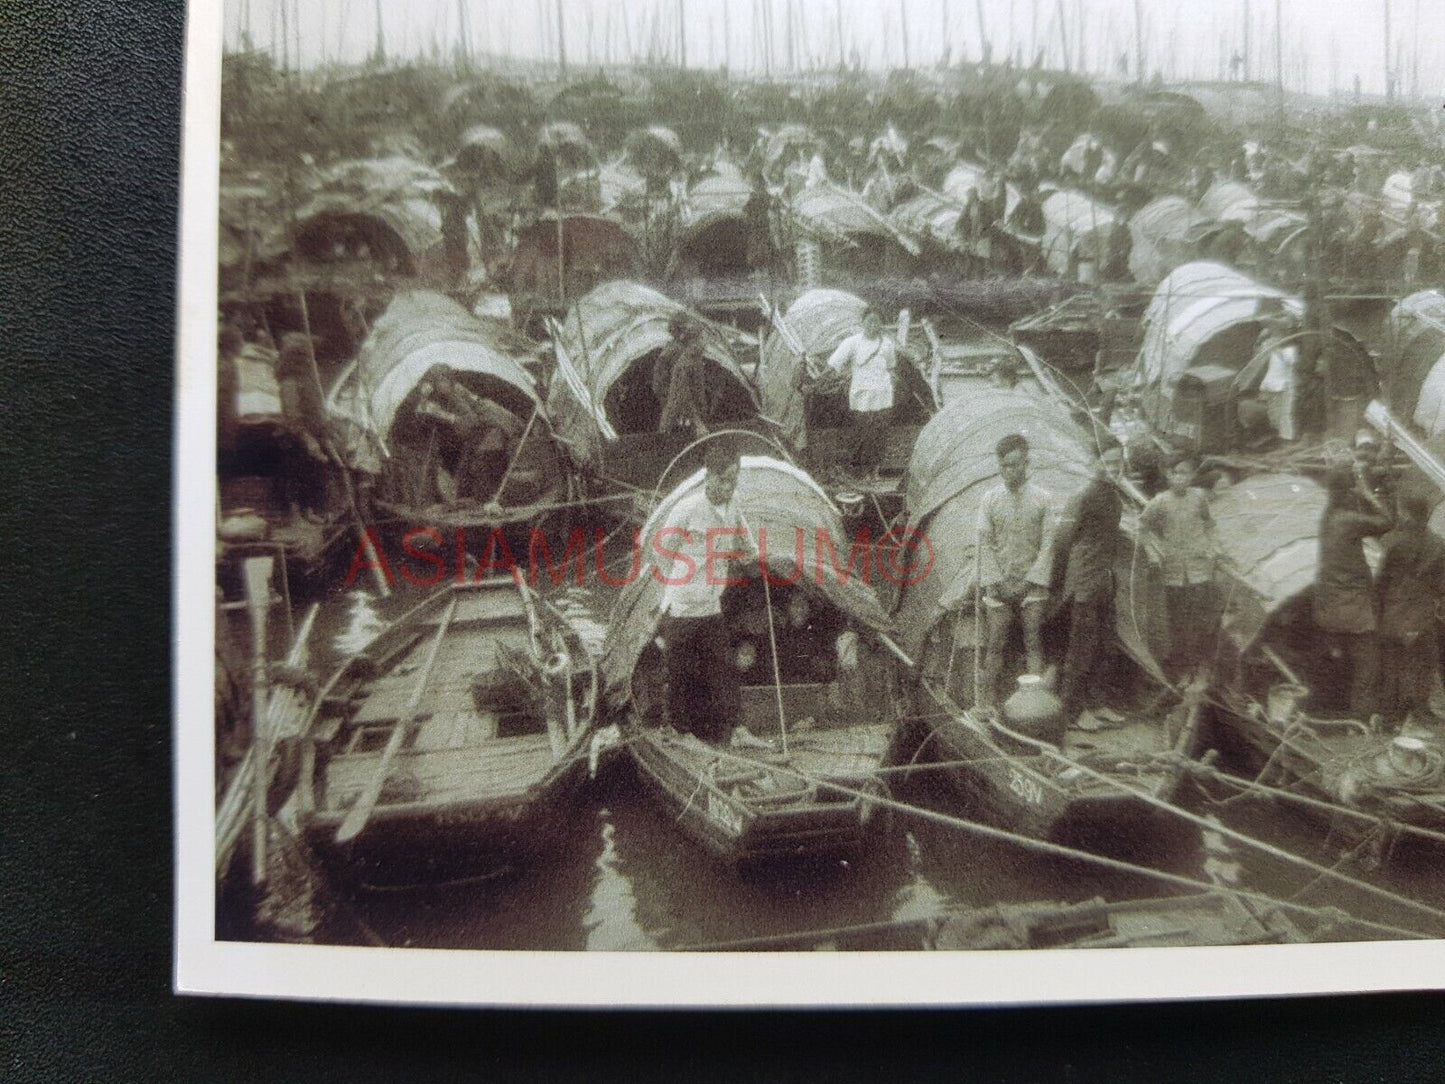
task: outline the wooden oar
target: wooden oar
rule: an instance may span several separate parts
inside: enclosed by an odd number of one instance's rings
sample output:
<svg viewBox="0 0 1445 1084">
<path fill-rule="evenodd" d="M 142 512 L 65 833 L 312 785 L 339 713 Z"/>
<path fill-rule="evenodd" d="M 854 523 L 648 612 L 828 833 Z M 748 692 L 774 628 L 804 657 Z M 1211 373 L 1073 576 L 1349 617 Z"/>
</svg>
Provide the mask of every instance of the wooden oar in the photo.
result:
<svg viewBox="0 0 1445 1084">
<path fill-rule="evenodd" d="M 253 674 L 252 749 L 254 762 L 258 770 L 253 770 L 252 806 L 253 842 L 252 882 L 258 886 L 265 881 L 267 832 L 266 805 L 268 774 L 264 769 L 269 757 L 269 749 L 265 747 L 265 721 L 267 712 L 266 663 L 267 621 L 270 604 L 270 584 L 274 562 L 273 556 L 246 558 L 243 567 L 247 604 L 252 625 L 253 641 Z"/>
<path fill-rule="evenodd" d="M 405 708 L 403 717 L 399 719 L 374 773 L 364 790 L 340 826 L 335 837 L 336 844 L 344 844 L 355 838 L 365 827 L 379 799 L 392 762 L 410 725 L 414 722 L 439 650 L 447 632 L 457 605 L 457 598 L 453 596 L 434 636 L 415 686 Z"/>
</svg>

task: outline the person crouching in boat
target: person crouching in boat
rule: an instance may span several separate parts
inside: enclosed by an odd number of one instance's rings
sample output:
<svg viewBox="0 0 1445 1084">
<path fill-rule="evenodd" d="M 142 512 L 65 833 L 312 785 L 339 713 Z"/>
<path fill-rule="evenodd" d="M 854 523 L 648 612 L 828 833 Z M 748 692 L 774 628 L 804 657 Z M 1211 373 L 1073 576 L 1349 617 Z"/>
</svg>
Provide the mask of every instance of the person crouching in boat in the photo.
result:
<svg viewBox="0 0 1445 1084">
<path fill-rule="evenodd" d="M 1003 666 L 1006 640 L 1016 620 L 1023 626 L 1027 674 L 1041 675 L 1044 666 L 1041 631 L 1050 583 L 1055 521 L 1052 496 L 1028 480 L 1029 444 L 1025 437 L 1016 433 L 1004 436 L 995 447 L 1002 481 L 985 495 L 980 508 L 979 539 L 979 582 L 986 624 L 984 660 L 975 704 L 983 711 L 993 710 Z"/>
<path fill-rule="evenodd" d="M 1067 553 L 1064 584 L 1065 600 L 1069 607 L 1069 634 L 1058 691 L 1069 721 L 1076 719 L 1083 707 L 1084 696 L 1111 631 L 1115 589 L 1113 571 L 1118 544 L 1123 505 L 1116 486 L 1123 464 L 1123 451 L 1116 446 L 1103 450 L 1095 477 L 1075 499 L 1066 520 L 1069 525 L 1059 533 L 1055 544 Z"/>
<path fill-rule="evenodd" d="M 869 309 L 863 314 L 861 330 L 842 341 L 829 358 L 827 365 L 830 370 L 847 378 L 850 431 L 850 467 L 877 481 L 886 443 L 888 426 L 894 402 L 894 375 L 897 369 L 897 352 L 892 338 L 884 334 L 881 320 L 876 311 Z"/>
<path fill-rule="evenodd" d="M 741 707 L 741 694 L 721 604 L 723 592 L 730 575 L 707 558 L 708 551 L 756 551 L 735 499 L 741 456 L 736 444 L 717 438 L 705 448 L 706 475 L 702 490 L 689 493 L 676 504 L 654 540 L 654 548 L 678 555 L 665 577 L 660 609 L 667 678 L 667 715 L 669 724 L 676 730 L 713 743 L 767 746 L 737 723 Z"/>
</svg>

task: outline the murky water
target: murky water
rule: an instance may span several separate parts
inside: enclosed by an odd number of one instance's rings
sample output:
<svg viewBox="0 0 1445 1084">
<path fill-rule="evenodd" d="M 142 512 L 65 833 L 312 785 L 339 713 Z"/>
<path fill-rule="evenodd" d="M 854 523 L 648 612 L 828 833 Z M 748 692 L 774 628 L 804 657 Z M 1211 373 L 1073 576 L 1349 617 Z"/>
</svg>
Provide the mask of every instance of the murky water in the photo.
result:
<svg viewBox="0 0 1445 1084">
<path fill-rule="evenodd" d="M 629 767 L 623 764 L 597 781 L 575 815 L 574 831 L 557 854 L 530 867 L 438 889 L 341 897 L 338 905 L 387 944 L 399 946 L 547 950 L 643 950 L 670 949 L 928 917 L 951 905 L 977 906 L 1034 900 L 1128 899 L 1175 894 L 1184 890 L 1147 876 L 1104 869 L 1087 862 L 1037 854 L 1019 845 L 980 838 L 959 828 L 897 815 L 894 829 L 854 859 L 807 863 L 740 875 L 701 854 L 638 785 Z M 1190 795 L 1191 810 L 1219 820 L 1219 832 L 1183 827 L 1166 852 L 1148 857 L 1154 867 L 1193 879 L 1234 884 L 1315 907 L 1335 907 L 1362 918 L 1445 936 L 1445 926 L 1231 839 L 1223 829 L 1234 829 L 1326 866 L 1337 862 L 1341 848 L 1323 826 L 1270 806 L 1236 802 L 1218 808 L 1197 792 Z M 323 671 L 365 644 L 386 620 L 415 603 L 416 596 L 398 595 L 382 602 L 354 589 L 325 602 L 313 639 L 313 663 Z M 1342 872 L 1437 905 L 1445 904 L 1445 873 L 1440 852 L 1403 847 L 1383 870 L 1365 871 L 1357 864 L 1341 864 Z M 570 588 L 552 597 L 593 647 L 600 648 L 609 598 L 604 589 Z M 910 783 L 898 797 L 926 809 L 968 817 L 955 799 L 929 786 Z M 1388 935 L 1345 923 L 1332 934 L 1340 939 Z M 344 922 L 325 939 L 354 940 Z"/>
<path fill-rule="evenodd" d="M 894 828 L 852 861 L 819 862 L 739 875 L 702 855 L 649 799 L 625 765 L 598 780 L 577 812 L 572 834 L 549 860 L 503 875 L 426 891 L 338 898 L 347 919 L 323 930 L 324 939 L 354 940 L 363 926 L 386 945 L 547 950 L 635 950 L 670 949 L 866 924 L 928 918 L 949 905 L 976 906 L 1035 900 L 1083 901 L 1098 896 L 1116 900 L 1176 894 L 1187 890 L 1148 876 L 1114 871 L 1083 861 L 1058 858 L 908 815 L 895 815 Z M 1380 870 L 1339 858 L 1349 844 L 1291 808 L 1251 801 L 1217 803 L 1190 785 L 1184 794 L 1188 809 L 1219 824 L 1217 831 L 1183 824 L 1164 853 L 1149 855 L 1148 864 L 1175 875 L 1238 886 L 1315 908 L 1337 908 L 1359 918 L 1445 937 L 1445 924 L 1230 837 L 1241 832 L 1274 848 L 1437 907 L 1445 907 L 1445 849 L 1401 845 Z M 364 646 L 386 622 L 416 602 L 416 593 L 378 601 L 361 588 L 340 590 L 324 603 L 312 641 L 312 663 L 321 674 Z M 593 650 L 600 650 L 612 594 L 601 585 L 552 591 L 551 598 Z M 897 797 L 925 809 L 969 817 L 957 800 L 916 781 L 900 789 Z M 1387 937 L 1389 933 L 1345 922 L 1332 929 L 1332 938 Z M 948 399 L 978 383 L 975 377 L 949 379 Z"/>
</svg>

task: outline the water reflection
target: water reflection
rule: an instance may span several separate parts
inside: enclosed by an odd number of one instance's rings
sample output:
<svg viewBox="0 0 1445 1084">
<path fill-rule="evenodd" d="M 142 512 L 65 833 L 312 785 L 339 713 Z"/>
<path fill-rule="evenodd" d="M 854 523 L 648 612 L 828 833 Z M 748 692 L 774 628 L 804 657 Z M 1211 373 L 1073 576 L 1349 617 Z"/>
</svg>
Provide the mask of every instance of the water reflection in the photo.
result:
<svg viewBox="0 0 1445 1084">
<path fill-rule="evenodd" d="M 346 905 L 386 944 L 458 948 L 615 951 L 667 949 L 930 917 L 949 906 L 974 907 L 1039 900 L 1136 899 L 1191 891 L 1159 879 L 1054 856 L 903 814 L 858 857 L 739 873 L 705 856 L 651 802 L 626 767 L 598 785 L 573 813 L 573 828 L 550 858 L 504 876 L 420 892 L 348 899 Z M 1188 800 L 1219 828 L 1181 831 L 1147 861 L 1157 868 L 1203 882 L 1217 881 L 1312 907 L 1338 907 L 1373 920 L 1445 936 L 1429 918 L 1232 838 L 1226 829 L 1242 832 L 1325 866 L 1337 864 L 1343 845 L 1326 828 L 1271 803 L 1241 801 L 1220 805 L 1193 791 Z M 387 622 L 417 603 L 419 590 L 379 600 L 363 590 L 348 590 L 325 603 L 313 639 L 313 663 L 323 675 L 347 656 L 365 649 Z M 1380 870 L 1366 870 L 1355 860 L 1339 864 L 1342 871 L 1420 900 L 1441 903 L 1439 851 L 1400 846 Z M 613 592 L 600 587 L 570 587 L 548 593 L 593 651 L 600 651 Z M 964 818 L 970 815 L 953 796 L 917 779 L 899 788 L 897 798 L 920 807 Z M 1387 934 L 1343 923 L 1328 932 L 1336 940 Z M 1318 922 L 1302 915 L 1298 923 L 1308 931 Z"/>
<path fill-rule="evenodd" d="M 636 898 L 629 880 L 620 870 L 614 843 L 616 832 L 609 810 L 604 808 L 598 813 L 603 849 L 595 865 L 597 875 L 590 896 L 590 905 L 582 923 L 586 934 L 586 948 L 612 951 L 621 950 L 654 949 L 659 946 L 637 922 Z"/>
<path fill-rule="evenodd" d="M 347 592 L 343 597 L 345 608 L 339 631 L 331 638 L 332 651 L 341 658 L 362 652 L 386 626 L 385 620 L 377 613 L 376 602 L 368 592 L 358 589 Z"/>
</svg>

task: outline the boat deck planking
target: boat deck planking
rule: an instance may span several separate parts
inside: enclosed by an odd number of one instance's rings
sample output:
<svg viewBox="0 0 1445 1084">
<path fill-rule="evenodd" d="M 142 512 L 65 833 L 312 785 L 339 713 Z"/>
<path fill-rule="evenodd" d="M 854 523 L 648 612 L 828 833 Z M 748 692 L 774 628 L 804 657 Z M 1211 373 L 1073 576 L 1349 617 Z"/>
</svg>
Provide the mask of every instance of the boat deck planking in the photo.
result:
<svg viewBox="0 0 1445 1084">
<path fill-rule="evenodd" d="M 542 780 L 556 763 L 546 734 L 480 740 L 455 748 L 422 750 L 408 749 L 396 760 L 397 769 L 414 777 L 421 791 L 416 801 L 424 801 L 427 806 L 500 798 L 522 793 Z M 377 767 L 375 753 L 336 756 L 327 767 L 323 810 L 345 813 Z M 415 802 L 380 802 L 379 811 L 391 806 L 410 806 Z"/>
</svg>

